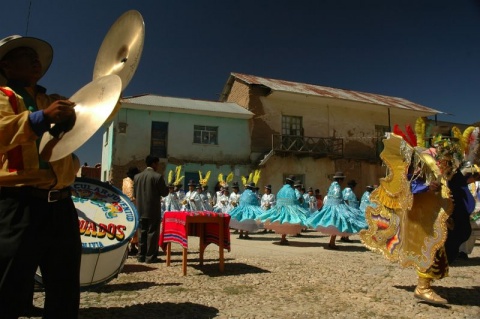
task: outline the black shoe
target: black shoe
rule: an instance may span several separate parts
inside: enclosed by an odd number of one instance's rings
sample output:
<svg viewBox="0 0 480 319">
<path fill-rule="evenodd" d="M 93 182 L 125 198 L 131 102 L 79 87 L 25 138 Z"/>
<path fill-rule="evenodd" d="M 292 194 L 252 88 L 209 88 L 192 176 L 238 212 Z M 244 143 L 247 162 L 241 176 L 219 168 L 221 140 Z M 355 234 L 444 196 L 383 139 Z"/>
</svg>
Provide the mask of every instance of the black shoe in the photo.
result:
<svg viewBox="0 0 480 319">
<path fill-rule="evenodd" d="M 159 258 L 155 257 L 152 258 L 145 261 L 146 264 L 156 263 L 160 263 L 163 261 Z"/>
<path fill-rule="evenodd" d="M 146 258 L 143 256 L 139 256 L 138 258 L 137 256 L 137 261 L 142 263 L 146 262 Z"/>
<path fill-rule="evenodd" d="M 138 253 L 138 249 L 135 247 L 131 247 L 129 250 L 129 251 L 128 255 L 133 256 L 137 255 Z"/>
<path fill-rule="evenodd" d="M 40 308 L 33 305 L 30 306 L 22 310 L 21 316 L 28 317 L 39 317 L 43 315 L 43 308 Z"/>
<path fill-rule="evenodd" d="M 469 259 L 468 255 L 464 252 L 459 252 L 458 257 L 460 259 Z"/>
</svg>

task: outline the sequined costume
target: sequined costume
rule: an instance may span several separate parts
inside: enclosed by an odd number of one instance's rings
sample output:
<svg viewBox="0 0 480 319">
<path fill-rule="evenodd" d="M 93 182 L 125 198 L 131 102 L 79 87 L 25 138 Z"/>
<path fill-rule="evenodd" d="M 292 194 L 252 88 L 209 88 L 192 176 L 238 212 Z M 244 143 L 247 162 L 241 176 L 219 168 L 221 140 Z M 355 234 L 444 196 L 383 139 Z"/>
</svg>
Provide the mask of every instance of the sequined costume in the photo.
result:
<svg viewBox="0 0 480 319">
<path fill-rule="evenodd" d="M 259 216 L 265 212 L 260 206 L 257 194 L 250 189 L 246 189 L 241 195 L 239 201 L 239 205 L 233 208 L 229 213 L 231 217 L 230 224 L 230 228 L 251 232 L 255 231 L 259 229 L 259 225 L 256 220 L 257 220 Z"/>
<path fill-rule="evenodd" d="M 259 220 L 264 223 L 264 228 L 274 230 L 276 233 L 283 234 L 295 235 L 301 232 L 302 229 L 307 227 L 307 217 L 309 212 L 299 204 L 294 188 L 290 184 L 286 184 L 278 191 L 276 198 L 277 198 L 276 205 L 259 216 Z"/>
<path fill-rule="evenodd" d="M 308 220 L 309 227 L 323 233 L 331 235 L 348 236 L 359 232 L 367 227 L 367 225 L 360 210 L 352 207 L 346 204 L 343 197 L 340 185 L 336 180 L 330 186 L 327 194 L 328 200 L 321 209 L 313 213 Z"/>
<path fill-rule="evenodd" d="M 375 204 L 370 201 L 370 196 L 371 192 L 367 190 L 363 194 L 360 201 L 360 207 L 359 207 L 363 214 L 365 214 L 367 206 L 375 206 Z"/>
<path fill-rule="evenodd" d="M 440 273 L 430 269 L 436 259 L 439 264 L 443 259 L 444 253 L 437 253 L 444 245 L 447 235 L 447 226 L 446 222 L 453 209 L 453 204 L 449 197 L 450 193 L 445 179 L 441 174 L 434 158 L 429 155 L 418 152 L 399 136 L 391 133 L 384 142 L 384 149 L 380 155 L 387 168 L 387 176 L 380 180 L 380 185 L 370 195 L 370 201 L 378 206 L 369 206 L 366 210 L 366 218 L 369 228 L 360 233 L 361 240 L 369 249 L 382 253 L 387 259 L 399 262 L 403 267 L 411 266 L 416 268 L 419 272 L 428 273 L 434 278 L 441 278 L 447 275 L 448 268 Z M 420 175 L 424 178 L 426 183 L 433 181 L 439 181 L 441 185 L 439 192 L 421 192 L 415 195 L 415 201 L 411 188 L 411 180 L 407 177 L 408 170 L 411 164 L 421 169 Z"/>
</svg>

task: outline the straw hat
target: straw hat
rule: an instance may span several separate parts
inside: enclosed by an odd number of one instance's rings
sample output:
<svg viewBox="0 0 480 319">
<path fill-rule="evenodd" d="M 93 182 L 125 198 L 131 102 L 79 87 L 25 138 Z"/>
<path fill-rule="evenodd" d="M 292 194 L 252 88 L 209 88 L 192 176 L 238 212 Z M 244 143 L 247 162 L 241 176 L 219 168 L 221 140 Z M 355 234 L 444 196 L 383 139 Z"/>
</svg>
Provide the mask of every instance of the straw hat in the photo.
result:
<svg viewBox="0 0 480 319">
<path fill-rule="evenodd" d="M 27 47 L 33 49 L 38 55 L 42 68 L 42 76 L 44 75 L 50 66 L 53 58 L 53 49 L 50 44 L 43 40 L 37 38 L 29 37 L 23 37 L 19 35 L 12 35 L 7 37 L 0 40 L 0 61 L 4 58 L 7 53 L 14 49 L 22 47 Z M 6 85 L 6 80 L 4 76 L 0 74 L 0 85 Z"/>
</svg>

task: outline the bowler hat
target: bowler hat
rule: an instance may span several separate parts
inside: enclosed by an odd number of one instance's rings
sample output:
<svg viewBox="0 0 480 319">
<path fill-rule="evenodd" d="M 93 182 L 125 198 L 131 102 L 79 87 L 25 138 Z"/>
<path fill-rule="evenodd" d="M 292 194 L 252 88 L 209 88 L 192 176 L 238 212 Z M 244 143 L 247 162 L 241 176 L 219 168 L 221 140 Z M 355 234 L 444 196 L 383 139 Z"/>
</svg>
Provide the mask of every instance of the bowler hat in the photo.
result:
<svg viewBox="0 0 480 319">
<path fill-rule="evenodd" d="M 43 40 L 37 38 L 31 37 L 23 37 L 19 35 L 12 35 L 7 37 L 0 40 L 0 61 L 4 58 L 7 53 L 14 49 L 22 47 L 27 47 L 32 49 L 38 54 L 39 60 L 41 64 L 42 70 L 42 77 L 46 72 L 51 64 L 53 57 L 53 49 L 50 44 Z M 0 74 L 0 85 L 6 85 L 6 80 L 3 75 Z"/>
<path fill-rule="evenodd" d="M 188 184 L 186 185 L 191 186 L 196 186 L 196 184 L 193 180 L 189 180 Z"/>
<path fill-rule="evenodd" d="M 343 178 L 347 177 L 342 173 L 344 172 L 338 171 L 337 171 L 332 178 Z"/>
<path fill-rule="evenodd" d="M 371 185 L 367 185 L 366 188 L 367 190 L 372 191 L 376 188 L 375 187 Z"/>
<path fill-rule="evenodd" d="M 357 184 L 358 183 L 354 180 L 351 180 L 346 184 L 351 187 L 355 187 Z"/>
<path fill-rule="evenodd" d="M 271 185 L 269 184 L 265 186 L 263 187 L 270 190 L 271 190 Z"/>
<path fill-rule="evenodd" d="M 254 182 L 250 182 L 246 184 L 245 187 L 249 189 L 253 189 L 255 188 L 255 184 Z"/>
<path fill-rule="evenodd" d="M 286 179 L 287 183 L 288 182 L 294 183 L 295 181 L 295 176 L 293 175 L 289 175 Z"/>
<path fill-rule="evenodd" d="M 233 182 L 232 187 L 233 188 L 239 188 L 239 186 L 238 182 Z"/>
</svg>

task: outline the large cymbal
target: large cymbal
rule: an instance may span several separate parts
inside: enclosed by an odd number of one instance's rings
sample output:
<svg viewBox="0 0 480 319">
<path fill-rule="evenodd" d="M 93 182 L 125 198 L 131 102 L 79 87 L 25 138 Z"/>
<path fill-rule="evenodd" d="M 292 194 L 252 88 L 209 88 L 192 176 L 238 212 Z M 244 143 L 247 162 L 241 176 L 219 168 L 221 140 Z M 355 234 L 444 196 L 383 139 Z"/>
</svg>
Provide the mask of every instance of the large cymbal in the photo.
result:
<svg viewBox="0 0 480 319">
<path fill-rule="evenodd" d="M 141 14 L 135 10 L 130 10 L 121 15 L 110 28 L 103 41 L 96 58 L 93 74 L 93 79 L 112 74 L 118 75 L 122 81 L 122 91 L 126 88 L 134 74 L 138 66 L 142 52 L 145 34 L 144 20 Z"/>
<path fill-rule="evenodd" d="M 121 92 L 122 82 L 119 76 L 112 74 L 95 79 L 74 94 L 69 100 L 76 103 L 75 107 L 76 119 L 75 125 L 71 131 L 67 132 L 59 139 L 54 137 L 48 132 L 44 134 L 41 140 L 39 149 L 41 158 L 50 162 L 58 160 L 67 156 L 72 153 L 80 147 L 101 127 L 112 112 L 119 99 Z"/>
</svg>

